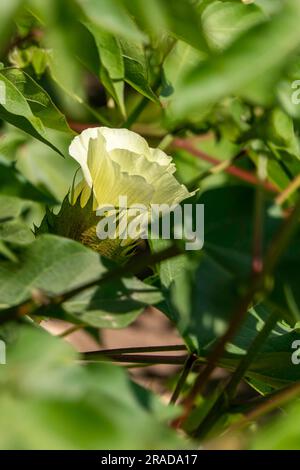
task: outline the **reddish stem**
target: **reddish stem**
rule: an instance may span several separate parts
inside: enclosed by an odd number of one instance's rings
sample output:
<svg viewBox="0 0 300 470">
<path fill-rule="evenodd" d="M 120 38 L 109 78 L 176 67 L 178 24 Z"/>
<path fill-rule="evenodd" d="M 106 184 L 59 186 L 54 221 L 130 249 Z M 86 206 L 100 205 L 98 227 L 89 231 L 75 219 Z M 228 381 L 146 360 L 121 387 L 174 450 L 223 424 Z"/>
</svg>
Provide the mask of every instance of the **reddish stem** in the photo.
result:
<svg viewBox="0 0 300 470">
<path fill-rule="evenodd" d="M 197 148 L 186 139 L 174 138 L 173 144 L 175 147 L 184 149 L 193 155 L 207 162 L 215 165 L 220 163 L 221 161 L 207 154 L 201 150 Z M 252 185 L 258 186 L 260 183 L 259 179 L 254 174 L 250 172 L 237 167 L 232 165 L 227 168 L 223 170 L 231 175 Z M 270 192 L 278 194 L 279 190 L 272 183 L 268 182 L 264 182 L 263 185 L 264 189 Z"/>
<path fill-rule="evenodd" d="M 88 128 L 99 127 L 99 123 L 84 123 L 68 120 L 68 124 L 70 128 L 76 132 L 80 133 Z"/>
</svg>

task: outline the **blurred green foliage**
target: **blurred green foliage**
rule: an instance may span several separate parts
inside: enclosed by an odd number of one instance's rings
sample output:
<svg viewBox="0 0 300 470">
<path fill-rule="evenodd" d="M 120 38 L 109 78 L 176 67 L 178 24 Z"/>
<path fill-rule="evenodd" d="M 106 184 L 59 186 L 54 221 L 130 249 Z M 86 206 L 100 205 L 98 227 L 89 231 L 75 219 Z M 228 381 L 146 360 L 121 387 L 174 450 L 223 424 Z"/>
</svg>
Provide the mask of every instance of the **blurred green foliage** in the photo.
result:
<svg viewBox="0 0 300 470">
<path fill-rule="evenodd" d="M 109 364 L 79 365 L 79 357 L 61 340 L 50 337 L 32 321 L 43 317 L 67 320 L 90 331 L 99 328 L 123 328 L 132 323 L 147 306 L 157 306 L 174 324 L 189 352 L 194 352 L 203 363 L 231 323 L 234 313 L 252 281 L 253 249 L 263 258 L 299 198 L 300 149 L 299 145 L 300 111 L 300 4 L 299 0 L 46 0 L 0 0 L 0 83 L 6 95 L 0 98 L 0 317 L 0 337 L 8 341 L 7 366 L 0 366 L 1 449 L 59 448 L 78 449 L 149 449 L 183 447 L 192 445 L 168 429 L 167 423 L 179 410 L 161 405 L 157 397 L 133 383 L 119 367 Z M 157 264 L 141 276 L 134 266 L 127 272 L 80 243 L 76 233 L 83 216 L 76 212 L 63 221 L 67 195 L 73 185 L 77 165 L 67 154 L 72 137 L 86 128 L 101 125 L 132 128 L 154 145 L 173 139 L 169 152 L 174 156 L 178 179 L 199 189 L 190 202 L 205 204 L 205 245 L 201 252 L 190 252 Z M 297 218 L 295 238 L 287 238 L 281 258 L 266 280 L 266 291 L 253 294 L 245 321 L 230 339 L 217 365 L 235 374 L 240 363 L 249 354 L 249 348 L 274 311 L 278 321 L 243 374 L 245 381 L 265 399 L 300 381 L 299 367 L 291 362 L 293 340 L 299 340 L 300 303 L 299 290 L 300 243 Z M 249 448 L 300 449 L 297 421 L 299 406 L 295 392 L 294 402 L 265 422 L 257 421 L 257 436 L 250 426 L 241 433 L 241 445 Z M 241 405 L 222 409 L 207 433 L 215 437 L 252 406 L 246 399 Z M 219 393 L 198 398 L 186 429 L 187 435 L 202 425 Z M 149 243 L 153 254 L 169 245 L 160 240 Z M 47 302 L 32 307 L 32 298 L 45 295 Z M 76 292 L 76 288 L 100 278 L 100 282 Z M 21 317 L 19 308 L 30 307 Z M 139 263 L 143 252 L 134 257 Z"/>
</svg>

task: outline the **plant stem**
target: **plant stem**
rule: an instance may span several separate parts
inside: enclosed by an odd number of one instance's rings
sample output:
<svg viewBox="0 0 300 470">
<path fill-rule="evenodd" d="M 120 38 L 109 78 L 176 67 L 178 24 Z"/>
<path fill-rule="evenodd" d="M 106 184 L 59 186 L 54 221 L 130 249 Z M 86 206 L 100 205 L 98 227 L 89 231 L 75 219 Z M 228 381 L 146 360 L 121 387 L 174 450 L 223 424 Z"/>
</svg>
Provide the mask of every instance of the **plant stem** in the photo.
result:
<svg viewBox="0 0 300 470">
<path fill-rule="evenodd" d="M 202 392 L 203 388 L 224 352 L 226 344 L 234 336 L 243 320 L 253 297 L 254 293 L 249 291 L 244 297 L 241 302 L 229 325 L 227 330 L 224 335 L 220 338 L 212 352 L 207 359 L 207 364 L 197 378 L 190 392 L 181 404 L 184 406 L 184 412 L 181 418 L 177 421 L 177 425 L 180 425 L 186 419 L 193 407 L 196 396 Z"/>
<path fill-rule="evenodd" d="M 136 121 L 142 112 L 143 112 L 149 101 L 149 99 L 145 97 L 143 97 L 130 114 L 126 120 L 122 125 L 123 129 L 124 128 L 130 129 L 132 126 Z M 152 90 L 156 91 L 154 85 Z"/>
<path fill-rule="evenodd" d="M 177 365 L 181 365 L 185 363 L 187 358 L 187 355 L 174 356 L 156 355 L 119 354 L 107 355 L 101 355 L 98 353 L 83 353 L 81 356 L 82 360 L 89 362 L 109 362 L 111 361 L 123 363 L 138 364 Z"/>
<path fill-rule="evenodd" d="M 76 332 L 85 327 L 85 324 L 76 324 L 78 325 L 74 325 L 61 333 L 58 334 L 57 337 L 64 338 Z"/>
<path fill-rule="evenodd" d="M 278 320 L 278 311 L 274 310 L 266 321 L 262 329 L 257 335 L 251 344 L 248 350 L 246 355 L 242 358 L 237 368 L 233 374 L 226 388 L 226 392 L 227 398 L 230 402 L 235 397 L 237 388 L 244 375 L 259 353 L 265 341 L 268 337 L 272 331 L 276 324 Z"/>
<path fill-rule="evenodd" d="M 300 395 L 300 383 L 298 382 L 290 386 L 286 387 L 275 393 L 268 399 L 266 399 L 254 409 L 249 412 L 245 415 L 238 421 L 226 430 L 226 434 L 238 431 L 250 422 L 256 420 L 262 416 L 285 404 L 294 398 Z"/>
<path fill-rule="evenodd" d="M 172 142 L 174 138 L 172 134 L 166 134 L 159 143 L 158 148 L 164 151 L 169 147 Z"/>
<path fill-rule="evenodd" d="M 186 185 L 190 191 L 194 190 L 198 187 L 199 183 L 208 177 L 222 172 L 222 171 L 226 171 L 228 168 L 232 166 L 232 163 L 242 157 L 246 153 L 244 149 L 235 156 L 234 157 L 224 161 L 217 163 L 211 167 L 207 170 L 201 173 L 195 178 L 188 183 Z"/>
<path fill-rule="evenodd" d="M 212 157 L 196 147 L 186 139 L 182 139 L 176 138 L 173 142 L 175 147 L 181 148 L 187 151 L 193 155 L 198 157 L 205 161 L 214 165 L 220 165 L 220 161 L 216 158 Z M 226 168 L 225 162 L 221 162 L 225 166 L 224 171 L 229 174 L 252 185 L 256 185 L 260 184 L 259 179 L 252 173 L 232 165 L 227 167 Z M 278 193 L 278 189 L 272 184 L 268 182 L 264 182 L 264 189 L 270 192 L 274 193 Z"/>
<path fill-rule="evenodd" d="M 232 375 L 229 381 L 220 394 L 207 414 L 204 419 L 194 432 L 195 437 L 199 438 L 205 436 L 205 435 L 219 418 L 221 413 L 226 412 L 231 402 L 235 396 L 237 388 L 244 375 L 259 353 L 265 341 L 278 321 L 278 314 L 277 310 L 274 310 L 269 317 L 260 331 L 251 344 L 245 356 L 241 360 L 238 366 Z"/>
<path fill-rule="evenodd" d="M 293 193 L 299 189 L 300 185 L 300 174 L 298 174 L 289 184 L 280 194 L 276 197 L 275 202 L 277 205 L 281 206 Z"/>
<path fill-rule="evenodd" d="M 0 325 L 10 321 L 17 321 L 23 318 L 24 317 L 29 316 L 34 313 L 33 312 L 34 308 L 36 308 L 36 305 L 31 301 L 33 300 L 29 300 L 19 305 L 12 307 L 9 308 L 2 311 L 0 317 Z"/>
<path fill-rule="evenodd" d="M 252 271 L 254 275 L 258 275 L 263 269 L 263 239 L 264 217 L 264 188 L 263 186 L 265 182 L 265 156 L 259 156 L 258 161 L 258 177 L 259 183 L 256 188 L 255 196 L 254 213 L 254 223 L 253 246 Z"/>
<path fill-rule="evenodd" d="M 113 355 L 137 353 L 159 352 L 166 351 L 186 351 L 187 349 L 185 345 L 165 345 L 161 346 L 154 346 L 134 347 L 120 348 L 114 349 L 110 349 L 85 352 L 85 356 L 87 357 L 90 355 L 94 355 L 96 354 L 100 356 L 104 355 L 108 355 L 112 356 Z"/>
<path fill-rule="evenodd" d="M 197 358 L 194 354 L 190 354 L 187 358 L 183 368 L 176 386 L 170 400 L 170 404 L 175 404 L 183 388 L 189 374 L 190 373 Z"/>
</svg>

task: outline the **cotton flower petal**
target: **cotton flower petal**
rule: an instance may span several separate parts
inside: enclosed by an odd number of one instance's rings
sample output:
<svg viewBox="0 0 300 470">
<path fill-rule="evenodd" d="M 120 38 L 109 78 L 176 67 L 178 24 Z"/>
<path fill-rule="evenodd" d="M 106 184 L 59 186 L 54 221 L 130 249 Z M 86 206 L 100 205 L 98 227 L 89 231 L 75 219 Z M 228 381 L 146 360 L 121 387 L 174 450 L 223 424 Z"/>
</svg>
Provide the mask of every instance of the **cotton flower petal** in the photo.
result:
<svg viewBox="0 0 300 470">
<path fill-rule="evenodd" d="M 149 147 L 145 139 L 133 132 L 126 129 L 112 129 L 105 127 L 87 129 L 75 138 L 70 147 L 70 155 L 80 163 L 85 178 L 76 187 L 74 193 L 74 201 L 80 196 L 80 203 L 83 208 L 90 196 L 92 187 L 94 195 L 94 208 L 108 204 L 119 206 L 119 196 L 127 196 L 127 206 L 135 204 L 143 204 L 148 207 L 152 204 L 162 204 L 175 205 L 195 193 L 189 193 L 186 187 L 180 184 L 174 176 L 175 168 L 172 158 L 159 149 L 153 149 Z"/>
<path fill-rule="evenodd" d="M 122 172 L 120 165 L 112 160 L 105 147 L 105 141 L 99 131 L 97 138 L 90 140 L 88 155 L 88 164 L 92 178 L 94 195 L 97 202 L 98 206 L 109 204 L 118 207 L 120 195 L 126 196 L 128 205 L 141 203 L 149 205 L 154 192 L 153 188 L 142 175 L 132 176 L 125 172 Z"/>
<path fill-rule="evenodd" d="M 85 130 L 79 135 L 74 138 L 69 148 L 69 152 L 70 156 L 76 160 L 80 165 L 84 175 L 86 182 L 91 188 L 93 184 L 89 168 L 87 162 L 89 142 L 91 138 L 97 138 L 99 128 L 90 128 Z"/>
<path fill-rule="evenodd" d="M 144 138 L 132 131 L 125 129 L 113 129 L 105 127 L 101 127 L 100 130 L 101 133 L 105 139 L 106 143 L 106 150 L 109 152 L 116 149 L 124 149 L 133 152 L 137 154 L 142 154 L 146 157 L 150 156 L 150 150 L 147 142 Z"/>
<path fill-rule="evenodd" d="M 190 193 L 185 186 L 179 183 L 174 176 L 169 174 L 170 173 L 166 173 L 162 175 L 156 181 L 154 187 L 155 187 L 155 191 L 151 201 L 152 204 L 166 204 L 172 206 L 178 204 L 182 201 L 192 196 L 195 192 Z"/>
<path fill-rule="evenodd" d="M 162 166 L 166 167 L 166 171 L 170 173 L 174 173 L 176 170 L 175 164 L 172 161 L 172 157 L 167 155 L 167 154 L 160 149 L 156 148 L 157 149 L 149 148 L 150 152 L 150 156 L 149 160 L 152 162 L 155 162 Z"/>
<path fill-rule="evenodd" d="M 146 180 L 154 189 L 153 195 L 150 202 L 157 204 L 162 203 L 171 205 L 176 204 L 189 197 L 195 193 L 189 193 L 186 187 L 178 182 L 171 172 L 167 171 L 168 166 L 162 172 L 162 168 L 158 163 L 150 161 L 143 156 L 124 150 L 115 150 L 110 152 L 110 157 L 117 163 L 130 175 L 144 175 Z"/>
</svg>

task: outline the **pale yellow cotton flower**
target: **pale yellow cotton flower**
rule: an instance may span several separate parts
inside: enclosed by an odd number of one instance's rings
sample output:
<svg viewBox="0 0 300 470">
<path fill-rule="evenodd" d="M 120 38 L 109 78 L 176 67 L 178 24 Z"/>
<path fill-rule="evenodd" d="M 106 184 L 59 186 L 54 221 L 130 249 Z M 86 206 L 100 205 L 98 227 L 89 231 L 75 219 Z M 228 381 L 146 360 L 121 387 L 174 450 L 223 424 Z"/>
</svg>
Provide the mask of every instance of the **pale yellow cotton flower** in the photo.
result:
<svg viewBox="0 0 300 470">
<path fill-rule="evenodd" d="M 119 196 L 126 196 L 128 206 L 142 204 L 150 208 L 151 204 L 166 204 L 170 206 L 177 204 L 191 195 L 185 186 L 179 183 L 174 175 L 175 167 L 172 158 L 159 149 L 150 148 L 146 140 L 139 135 L 126 129 L 112 129 L 105 127 L 87 129 L 73 139 L 69 149 L 70 155 L 81 165 L 83 179 L 75 188 L 73 196 L 73 204 L 80 196 L 80 203 L 82 207 L 86 205 L 92 193 L 94 200 L 94 209 L 106 205 L 112 205 L 118 208 Z"/>
</svg>

